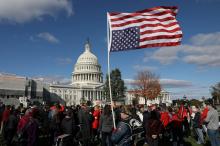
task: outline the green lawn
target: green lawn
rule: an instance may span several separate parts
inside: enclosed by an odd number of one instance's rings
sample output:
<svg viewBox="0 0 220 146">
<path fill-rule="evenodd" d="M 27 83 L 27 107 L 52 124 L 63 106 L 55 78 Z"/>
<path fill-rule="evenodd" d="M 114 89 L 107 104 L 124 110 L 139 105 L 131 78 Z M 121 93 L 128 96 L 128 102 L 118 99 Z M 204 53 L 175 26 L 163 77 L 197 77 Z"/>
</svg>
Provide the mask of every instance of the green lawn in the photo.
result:
<svg viewBox="0 0 220 146">
<path fill-rule="evenodd" d="M 189 137 L 184 139 L 185 141 L 186 146 L 202 146 L 197 144 L 195 139 L 193 137 Z M 206 142 L 204 146 L 211 146 L 211 145 L 207 137 L 206 138 Z"/>
</svg>

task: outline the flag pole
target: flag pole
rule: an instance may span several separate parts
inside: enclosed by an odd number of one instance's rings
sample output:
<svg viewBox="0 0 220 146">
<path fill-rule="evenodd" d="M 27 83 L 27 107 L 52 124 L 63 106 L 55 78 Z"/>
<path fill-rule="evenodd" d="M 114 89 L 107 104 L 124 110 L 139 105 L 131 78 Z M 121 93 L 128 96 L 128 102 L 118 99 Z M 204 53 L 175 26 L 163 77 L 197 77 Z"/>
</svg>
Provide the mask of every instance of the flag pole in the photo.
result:
<svg viewBox="0 0 220 146">
<path fill-rule="evenodd" d="M 110 41 L 111 37 L 111 32 L 108 21 L 109 19 L 109 15 L 107 12 L 107 39 L 108 53 L 108 75 L 109 85 L 109 89 L 111 104 L 111 108 L 112 112 L 113 122 L 114 129 L 116 129 L 115 119 L 113 105 L 112 94 L 111 89 L 111 85 L 110 70 L 110 49 L 111 39 Z M 110 30 L 110 34 L 109 32 Z"/>
</svg>

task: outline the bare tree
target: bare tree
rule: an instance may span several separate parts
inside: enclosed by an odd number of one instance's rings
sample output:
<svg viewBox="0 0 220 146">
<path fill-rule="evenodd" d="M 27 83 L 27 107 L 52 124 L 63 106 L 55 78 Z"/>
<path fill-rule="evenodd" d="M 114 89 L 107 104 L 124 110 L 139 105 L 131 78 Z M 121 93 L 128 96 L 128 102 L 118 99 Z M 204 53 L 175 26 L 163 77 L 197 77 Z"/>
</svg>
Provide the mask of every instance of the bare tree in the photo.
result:
<svg viewBox="0 0 220 146">
<path fill-rule="evenodd" d="M 144 97 L 145 99 L 145 104 L 147 104 L 147 99 L 154 99 L 160 95 L 161 90 L 161 86 L 159 82 L 159 77 L 155 74 L 149 71 L 142 71 L 138 72 L 133 83 L 134 87 L 133 94 L 134 94 L 139 97 Z"/>
</svg>

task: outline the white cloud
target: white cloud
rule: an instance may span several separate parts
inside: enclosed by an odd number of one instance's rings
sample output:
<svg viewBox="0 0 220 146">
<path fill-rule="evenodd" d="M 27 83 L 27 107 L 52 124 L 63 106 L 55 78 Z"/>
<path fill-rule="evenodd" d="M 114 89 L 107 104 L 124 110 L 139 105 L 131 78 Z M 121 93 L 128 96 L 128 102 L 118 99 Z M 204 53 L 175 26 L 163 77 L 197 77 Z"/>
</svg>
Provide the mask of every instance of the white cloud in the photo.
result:
<svg viewBox="0 0 220 146">
<path fill-rule="evenodd" d="M 46 32 L 41 32 L 43 33 L 39 33 L 37 36 L 37 37 L 45 40 L 51 43 L 59 43 L 59 41 L 55 36 L 50 33 Z"/>
<path fill-rule="evenodd" d="M 209 87 L 208 87 L 193 86 L 188 88 L 182 89 L 181 88 L 178 90 L 172 90 L 170 91 L 171 93 L 172 98 L 174 99 L 183 98 L 181 97 L 185 96 L 189 99 L 201 99 L 202 97 L 209 98 L 211 97 L 211 95 L 209 91 Z"/>
<path fill-rule="evenodd" d="M 187 63 L 194 64 L 198 65 L 198 67 L 211 66 L 220 66 L 220 32 L 215 32 L 213 33 L 203 34 L 199 34 L 192 37 L 190 40 L 193 44 L 187 44 L 176 47 L 169 47 L 161 48 L 149 56 L 145 55 L 144 59 L 147 58 L 153 59 L 158 61 L 162 64 L 170 64 L 177 60 L 181 60 Z"/>
<path fill-rule="evenodd" d="M 136 70 L 140 71 L 141 70 L 145 70 L 152 71 L 157 70 L 157 67 L 153 66 L 145 66 L 139 65 L 135 65 L 132 67 Z"/>
<path fill-rule="evenodd" d="M 126 85 L 127 84 L 131 84 L 135 82 L 135 80 L 133 79 L 123 79 Z"/>
<path fill-rule="evenodd" d="M 183 80 L 171 79 L 160 79 L 160 84 L 161 82 L 162 89 L 164 89 L 169 92 L 173 100 L 174 99 L 182 98 L 184 95 L 191 99 L 193 98 L 197 98 L 198 99 L 204 96 L 207 98 L 209 98 L 211 96 L 209 90 L 210 87 L 209 86 L 195 85 L 190 81 Z M 129 90 L 133 88 L 132 83 L 136 82 L 135 81 L 134 79 L 124 79 L 125 83 Z"/>
<path fill-rule="evenodd" d="M 50 16 L 55 17 L 57 14 L 58 13 L 62 11 L 66 11 L 67 15 L 69 16 L 73 14 L 72 5 L 71 1 L 69 0 L 0 0 L 0 21 L 6 21 L 18 23 L 23 23 L 34 19 L 41 20 L 42 20 L 44 16 Z"/>
<path fill-rule="evenodd" d="M 163 88 L 178 88 L 191 87 L 192 85 L 193 84 L 189 81 L 182 80 L 168 79 L 160 79 L 160 82 Z"/>
<path fill-rule="evenodd" d="M 194 36 L 191 38 L 191 42 L 195 45 L 220 45 L 220 32 L 214 32 L 216 33 L 201 34 L 203 33 L 199 34 L 198 34 Z"/>
<path fill-rule="evenodd" d="M 206 54 L 207 55 L 189 55 L 185 57 L 184 58 L 183 60 L 188 63 L 191 63 L 199 65 L 203 65 L 216 66 L 220 66 L 220 56 L 218 56 L 216 55 L 210 58 L 210 55 Z"/>
<path fill-rule="evenodd" d="M 151 53 L 151 57 L 149 54 L 145 54 L 144 60 L 145 62 L 150 59 L 147 58 L 153 59 L 158 61 L 162 64 L 169 64 L 178 59 L 177 52 L 178 54 L 179 48 L 177 47 L 164 47 L 166 48 L 162 48 L 156 51 L 152 54 Z"/>
<path fill-rule="evenodd" d="M 182 60 L 188 63 L 196 64 L 200 66 L 220 66 L 220 45 L 213 45 L 195 46 L 183 45 L 181 49 L 182 53 L 184 53 Z"/>
<path fill-rule="evenodd" d="M 65 65 L 72 64 L 73 63 L 72 59 L 67 57 L 68 58 L 57 58 L 57 60 L 56 60 L 59 65 Z"/>
<path fill-rule="evenodd" d="M 49 75 L 45 76 L 36 76 L 31 78 L 36 79 L 38 79 L 43 81 L 47 83 L 55 83 L 62 84 L 66 85 L 71 83 L 71 79 L 69 78 L 63 77 L 65 76 L 55 75 Z"/>
<path fill-rule="evenodd" d="M 160 79 L 160 83 L 163 89 L 164 88 L 181 88 L 192 87 L 192 82 L 183 80 L 169 79 Z M 133 79 L 124 79 L 125 83 L 129 85 L 135 82 L 135 80 Z"/>
</svg>

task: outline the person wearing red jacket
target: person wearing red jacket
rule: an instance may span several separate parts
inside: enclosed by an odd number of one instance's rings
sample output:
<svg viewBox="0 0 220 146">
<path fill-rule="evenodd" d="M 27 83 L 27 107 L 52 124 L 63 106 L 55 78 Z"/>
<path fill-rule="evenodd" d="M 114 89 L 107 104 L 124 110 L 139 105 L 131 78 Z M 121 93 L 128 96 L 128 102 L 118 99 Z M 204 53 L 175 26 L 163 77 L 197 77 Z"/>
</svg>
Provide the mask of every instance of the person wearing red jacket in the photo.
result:
<svg viewBox="0 0 220 146">
<path fill-rule="evenodd" d="M 171 121 L 172 126 L 173 142 L 173 146 L 177 146 L 178 143 L 180 143 L 180 146 L 183 146 L 183 127 L 182 129 L 183 123 L 183 119 L 181 115 L 182 112 L 180 112 L 181 108 L 178 110 L 177 108 L 173 114 L 172 112 L 172 123 Z"/>
<path fill-rule="evenodd" d="M 100 110 L 98 105 L 97 104 L 94 108 L 93 115 L 94 119 L 92 123 L 92 127 L 93 137 L 95 140 L 97 137 L 97 132 L 99 125 L 100 114 Z"/>
<path fill-rule="evenodd" d="M 207 116 L 209 110 L 208 107 L 205 107 L 201 113 L 201 122 L 203 123 Z"/>
<path fill-rule="evenodd" d="M 204 108 L 201 113 L 201 121 L 200 119 L 202 126 L 202 128 L 205 133 L 207 133 L 207 128 L 205 124 L 203 124 L 207 116 L 209 110 L 207 106 L 205 107 Z"/>
<path fill-rule="evenodd" d="M 160 120 L 162 123 L 164 127 L 165 128 L 166 128 L 170 121 L 171 120 L 168 112 L 167 111 L 163 111 L 160 113 L 161 117 Z"/>
<path fill-rule="evenodd" d="M 164 145 L 169 145 L 169 140 L 171 135 L 171 131 L 170 127 L 171 117 L 168 112 L 166 107 L 163 107 L 161 112 L 160 113 L 160 120 L 162 124 L 163 127 L 162 128 L 163 137 L 161 138 L 160 139 L 159 145 L 163 144 Z"/>
<path fill-rule="evenodd" d="M 4 135 L 4 130 L 6 129 L 4 129 L 6 124 L 8 120 L 9 119 L 11 106 L 9 104 L 7 107 L 6 105 L 6 109 L 5 107 L 3 114 L 2 115 L 2 120 L 0 124 L 1 124 L 0 134 L 3 133 Z"/>
</svg>

